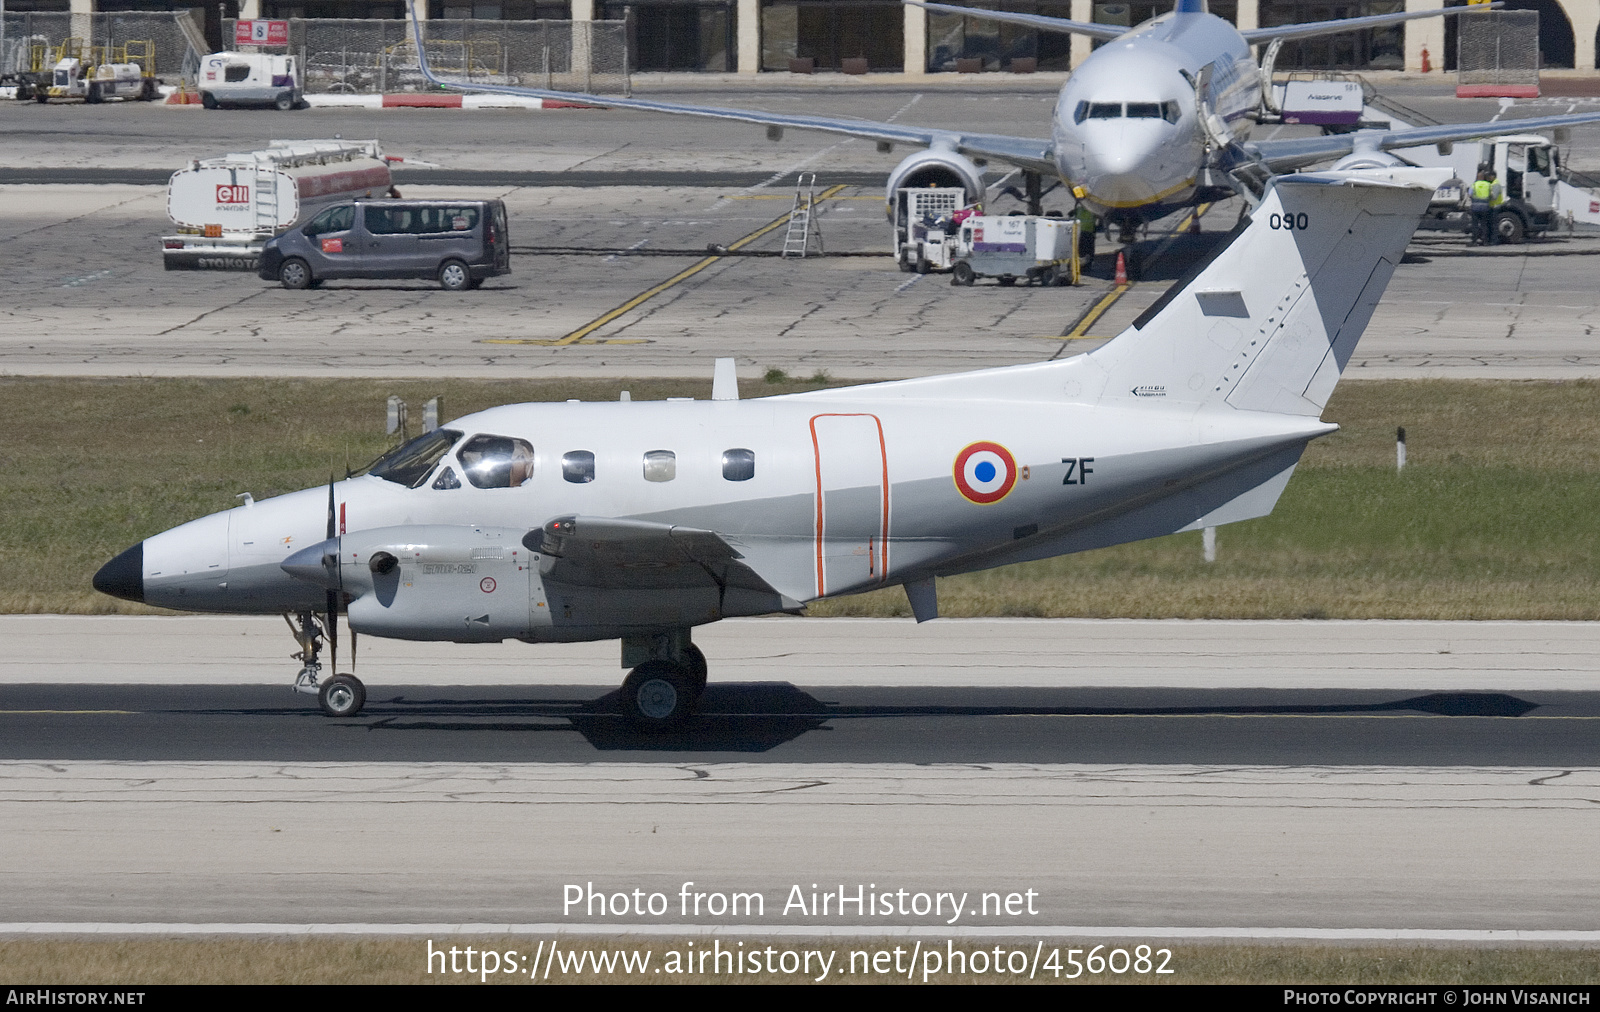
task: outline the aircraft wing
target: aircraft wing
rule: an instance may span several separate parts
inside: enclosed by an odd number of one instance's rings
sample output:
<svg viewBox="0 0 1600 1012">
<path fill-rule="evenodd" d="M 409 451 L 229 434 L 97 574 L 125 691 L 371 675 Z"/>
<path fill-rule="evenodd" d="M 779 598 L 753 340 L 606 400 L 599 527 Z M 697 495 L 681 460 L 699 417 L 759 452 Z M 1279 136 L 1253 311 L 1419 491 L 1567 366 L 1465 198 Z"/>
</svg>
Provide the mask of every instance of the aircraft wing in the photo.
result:
<svg viewBox="0 0 1600 1012">
<path fill-rule="evenodd" d="M 1484 137 L 1523 133 L 1532 133 L 1600 121 L 1600 110 L 1563 115 L 1465 124 L 1446 124 L 1399 131 L 1364 130 L 1348 134 L 1250 142 L 1245 145 L 1247 151 L 1259 153 L 1265 166 L 1275 173 L 1287 172 L 1325 160 L 1338 158 L 1357 150 L 1389 151 L 1393 149 L 1471 140 Z"/>
<path fill-rule="evenodd" d="M 604 97 L 545 89 L 444 80 L 436 76 L 429 65 L 425 46 L 418 46 L 420 70 L 429 81 L 442 87 L 471 92 L 512 95 L 596 106 L 634 109 L 671 114 L 742 121 L 771 127 L 812 130 L 877 141 L 947 149 L 976 157 L 997 159 L 1028 170 L 1052 174 L 1056 171 L 1051 140 L 900 125 L 852 118 L 786 114 L 618 97 Z M 417 38 L 426 38 L 412 11 Z"/>
<path fill-rule="evenodd" d="M 554 518 L 524 538 L 524 545 L 541 554 L 540 574 L 546 581 L 577 587 L 622 590 L 664 590 L 714 587 L 782 596 L 743 561 L 743 555 L 716 532 L 653 522 L 613 518 L 570 515 Z"/>
<path fill-rule="evenodd" d="M 1123 26 L 1089 23 L 1052 17 L 983 9 L 912 0 L 901 0 L 905 4 L 939 12 L 959 14 L 989 20 L 1025 25 L 1046 31 L 1081 34 L 1103 40 L 1113 40 L 1127 33 L 1129 29 Z"/>
<path fill-rule="evenodd" d="M 1280 40 L 1290 40 L 1378 27 L 1421 18 L 1454 15 L 1504 7 L 1502 2 L 1401 13 L 1383 14 L 1352 18 L 1284 25 L 1273 27 L 1243 30 L 1239 33 L 1251 44 Z"/>
</svg>

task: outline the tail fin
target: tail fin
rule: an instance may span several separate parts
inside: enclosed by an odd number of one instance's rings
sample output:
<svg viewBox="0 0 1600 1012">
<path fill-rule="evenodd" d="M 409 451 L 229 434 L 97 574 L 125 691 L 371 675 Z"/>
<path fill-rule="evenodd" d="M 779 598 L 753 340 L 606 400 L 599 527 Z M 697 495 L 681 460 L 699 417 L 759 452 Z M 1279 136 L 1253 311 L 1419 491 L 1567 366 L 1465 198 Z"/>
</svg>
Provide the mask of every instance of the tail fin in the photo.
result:
<svg viewBox="0 0 1600 1012">
<path fill-rule="evenodd" d="M 1449 170 L 1386 168 L 1278 177 L 1248 219 L 1111 343 L 1086 356 L 1108 374 L 1101 403 L 1153 395 L 1173 401 L 1314 416 L 1320 415 L 1373 312 L 1434 190 Z"/>
</svg>

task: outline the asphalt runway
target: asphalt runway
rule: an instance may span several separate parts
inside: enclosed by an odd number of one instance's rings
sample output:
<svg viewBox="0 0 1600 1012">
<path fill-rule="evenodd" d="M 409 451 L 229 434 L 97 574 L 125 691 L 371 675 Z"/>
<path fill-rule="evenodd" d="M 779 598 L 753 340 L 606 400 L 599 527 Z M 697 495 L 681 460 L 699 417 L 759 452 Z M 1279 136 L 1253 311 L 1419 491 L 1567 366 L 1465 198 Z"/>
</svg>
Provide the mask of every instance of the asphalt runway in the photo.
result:
<svg viewBox="0 0 1600 1012">
<path fill-rule="evenodd" d="M 1032 362 L 1087 351 L 1128 324 L 1238 217 L 1235 205 L 1212 207 L 1202 221 L 1211 236 L 1185 237 L 1146 264 L 1143 278 L 1085 327 L 1078 323 L 1112 291 L 1113 259 L 1099 256 L 1082 288 L 950 288 L 942 276 L 902 275 L 890 260 L 877 180 L 905 153 L 881 154 L 863 142 L 792 131 L 774 145 L 754 127 L 611 110 L 446 113 L 424 110 L 206 113 L 192 108 L 0 105 L 8 146 L 0 155 L 0 253 L 15 267 L 0 283 L 0 369 L 11 374 L 82 375 L 684 376 L 709 372 L 708 358 L 732 355 L 748 378 L 775 367 L 798 375 L 886 378 Z M 450 295 L 424 283 L 354 282 L 290 294 L 246 274 L 161 271 L 157 238 L 168 229 L 160 174 L 196 157 L 259 146 L 272 136 L 379 136 L 390 151 L 440 167 L 402 169 L 397 177 L 407 195 L 501 197 L 511 212 L 516 272 L 473 293 Z M 1479 255 L 1456 239 L 1420 241 L 1394 280 L 1350 366 L 1349 376 L 1600 377 L 1591 264 L 1600 241 L 1581 238 Z M 760 92 L 660 93 L 665 97 L 727 102 L 1028 133 L 1046 131 L 1056 85 L 1040 79 L 980 88 L 771 86 Z M 781 228 L 753 240 L 742 255 L 705 262 L 705 249 L 751 236 L 787 214 L 799 170 L 816 170 L 822 188 L 843 184 L 819 213 L 825 245 L 835 256 L 797 262 L 777 259 Z M 1591 100 L 1535 101 L 1510 106 L 1442 97 L 1438 87 L 1393 83 L 1406 102 L 1443 121 L 1544 114 L 1587 105 Z M 1575 128 L 1567 157 L 1575 165 L 1600 164 L 1600 127 Z M 1139 251 L 1153 255 L 1174 219 L 1155 229 Z M 612 318 L 611 312 L 660 287 L 658 293 Z M 1269 127 L 1261 133 L 1288 136 L 1302 127 Z M 1001 196 L 993 210 L 1018 206 Z"/>
</svg>

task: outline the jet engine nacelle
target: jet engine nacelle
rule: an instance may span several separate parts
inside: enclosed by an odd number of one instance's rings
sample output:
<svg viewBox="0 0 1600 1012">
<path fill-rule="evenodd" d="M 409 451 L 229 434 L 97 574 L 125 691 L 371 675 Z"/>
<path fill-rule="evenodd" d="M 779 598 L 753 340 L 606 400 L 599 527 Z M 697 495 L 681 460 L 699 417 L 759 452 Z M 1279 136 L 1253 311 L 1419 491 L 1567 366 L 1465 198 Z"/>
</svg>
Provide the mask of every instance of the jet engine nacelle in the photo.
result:
<svg viewBox="0 0 1600 1012">
<path fill-rule="evenodd" d="M 886 198 L 892 210 L 895 204 L 897 191 L 902 188 L 921 187 L 962 188 L 966 194 L 965 204 L 981 200 L 986 188 L 982 180 L 982 172 L 971 160 L 952 150 L 935 147 L 915 152 L 901 161 L 889 175 L 886 193 Z"/>
<path fill-rule="evenodd" d="M 357 632 L 402 639 L 479 642 L 528 637 L 533 626 L 550 624 L 537 570 L 539 559 L 520 542 L 527 529 L 470 526 L 412 525 L 355 532 L 323 544 L 337 546 L 339 557 L 338 578 L 349 601 L 347 611 L 350 627 Z"/>
<path fill-rule="evenodd" d="M 1373 148 L 1364 149 L 1358 148 L 1340 159 L 1332 167 L 1332 171 L 1371 169 L 1405 166 L 1409 164 L 1391 153 Z"/>
</svg>

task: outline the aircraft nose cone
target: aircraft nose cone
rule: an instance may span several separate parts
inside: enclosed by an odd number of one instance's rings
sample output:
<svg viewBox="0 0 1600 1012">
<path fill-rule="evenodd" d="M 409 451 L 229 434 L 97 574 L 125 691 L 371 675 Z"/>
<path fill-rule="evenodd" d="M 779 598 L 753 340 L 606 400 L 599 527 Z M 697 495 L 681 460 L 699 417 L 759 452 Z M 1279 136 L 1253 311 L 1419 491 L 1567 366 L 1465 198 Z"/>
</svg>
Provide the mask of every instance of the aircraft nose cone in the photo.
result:
<svg viewBox="0 0 1600 1012">
<path fill-rule="evenodd" d="M 143 566 L 144 562 L 144 543 L 140 542 L 117 556 L 103 566 L 93 577 L 93 586 L 97 591 L 126 600 L 137 602 L 144 602 Z"/>
</svg>

